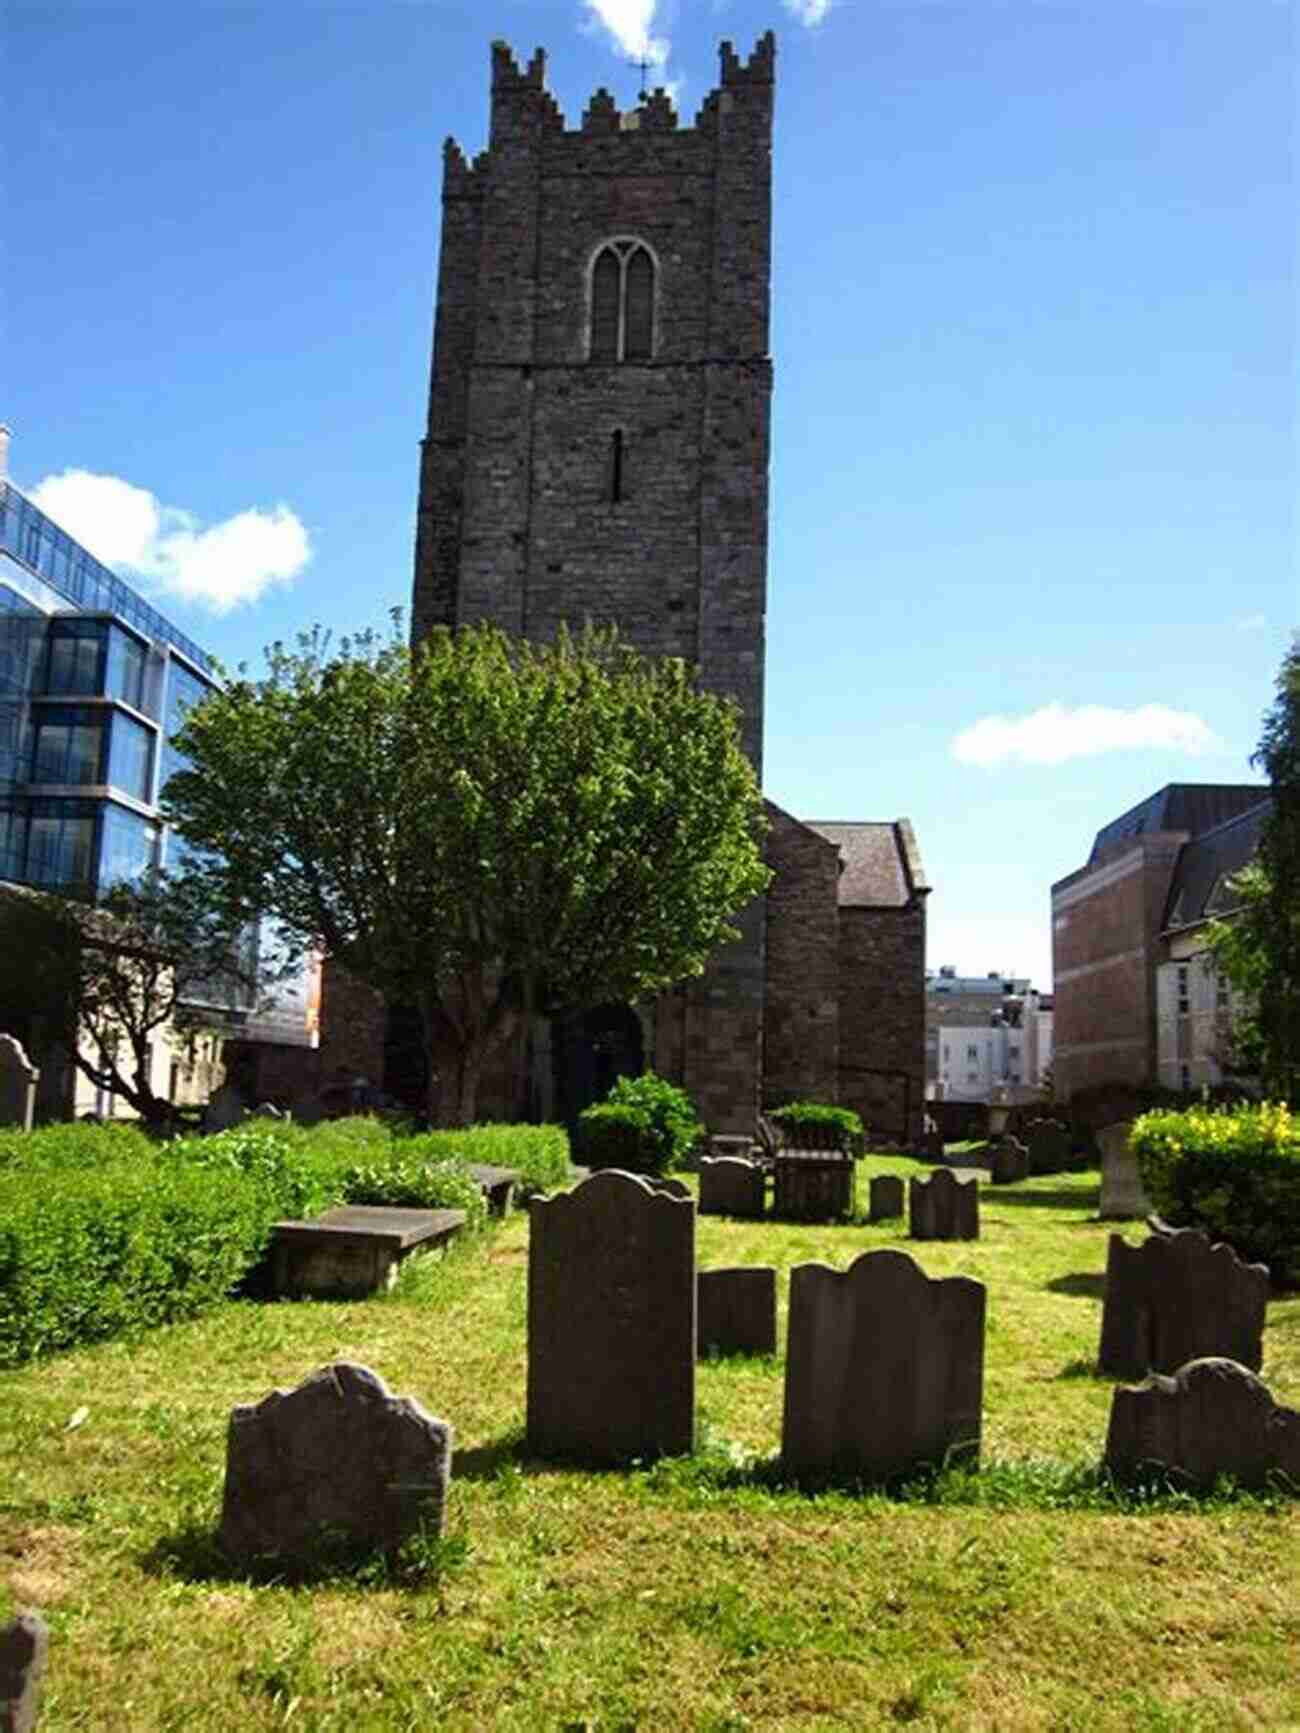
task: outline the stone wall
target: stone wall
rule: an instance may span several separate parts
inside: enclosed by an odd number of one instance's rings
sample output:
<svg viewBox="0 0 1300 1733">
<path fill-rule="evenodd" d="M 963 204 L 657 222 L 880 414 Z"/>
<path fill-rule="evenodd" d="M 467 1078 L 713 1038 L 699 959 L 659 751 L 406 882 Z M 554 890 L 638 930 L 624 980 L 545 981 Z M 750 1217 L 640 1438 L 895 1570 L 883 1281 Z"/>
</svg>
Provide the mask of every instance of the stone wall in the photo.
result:
<svg viewBox="0 0 1300 1733">
<path fill-rule="evenodd" d="M 680 656 L 697 666 L 702 687 L 738 702 L 744 748 L 761 776 L 771 362 L 768 353 L 772 112 L 775 45 L 769 33 L 744 64 L 723 44 L 720 86 L 705 99 L 693 127 L 682 128 L 662 92 L 623 117 L 606 92 L 596 92 L 578 130 L 569 130 L 546 87 L 542 52 L 521 69 L 504 43 L 493 44 L 489 147 L 470 162 L 451 141 L 444 152 L 443 226 L 427 431 L 422 450 L 412 622 L 416 639 L 436 625 L 490 619 L 515 635 L 546 640 L 563 624 L 612 623 L 644 654 Z M 665 1012 L 655 1064 L 690 1089 L 714 1130 L 749 1130 L 759 1101 L 764 920 L 761 900 L 744 914 L 741 934 Z M 648 361 L 597 364 L 588 358 L 591 265 L 602 243 L 632 237 L 650 249 L 656 264 L 653 353 Z M 611 484 L 615 435 L 620 449 L 620 487 Z"/>
<path fill-rule="evenodd" d="M 840 922 L 836 893 L 841 864 L 838 848 L 769 802 L 766 809 L 768 819 L 767 860 L 776 875 L 767 895 L 763 1070 L 763 1102 L 768 1107 L 799 1099 L 836 1100 L 838 1089 L 839 1036 Z"/>
<path fill-rule="evenodd" d="M 839 915 L 840 943 L 839 1025 L 840 1029 L 839 1102 L 858 1111 L 866 1124 L 880 1134 L 912 1143 L 919 1141 L 924 1109 L 925 1075 L 925 901 L 919 896 L 904 908 L 841 908 Z"/>
</svg>

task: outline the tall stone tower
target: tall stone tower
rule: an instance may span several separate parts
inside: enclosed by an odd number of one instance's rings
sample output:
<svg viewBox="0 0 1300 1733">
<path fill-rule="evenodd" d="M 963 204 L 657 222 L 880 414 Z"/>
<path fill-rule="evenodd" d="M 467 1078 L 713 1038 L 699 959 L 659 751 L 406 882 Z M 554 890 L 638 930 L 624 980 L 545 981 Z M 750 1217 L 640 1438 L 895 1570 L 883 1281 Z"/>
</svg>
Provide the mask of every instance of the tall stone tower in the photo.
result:
<svg viewBox="0 0 1300 1733">
<path fill-rule="evenodd" d="M 542 51 L 521 71 L 506 44 L 493 44 L 489 148 L 470 163 L 453 140 L 445 145 L 441 250 L 427 434 L 422 445 L 413 616 L 417 638 L 436 625 L 491 619 L 513 634 L 544 640 L 562 623 L 613 622 L 643 653 L 680 656 L 697 666 L 702 686 L 739 702 L 745 750 L 761 775 L 770 392 L 769 321 L 771 140 L 775 44 L 769 32 L 743 63 L 728 42 L 721 46 L 721 81 L 685 129 L 661 90 L 621 116 L 607 91 L 596 92 L 577 131 L 570 130 L 545 87 Z M 722 951 L 701 983 L 661 1001 L 646 1028 L 646 1061 L 691 1087 L 709 1124 L 752 1129 L 761 1061 L 763 915 L 757 904 L 742 918 L 743 938 Z"/>
</svg>

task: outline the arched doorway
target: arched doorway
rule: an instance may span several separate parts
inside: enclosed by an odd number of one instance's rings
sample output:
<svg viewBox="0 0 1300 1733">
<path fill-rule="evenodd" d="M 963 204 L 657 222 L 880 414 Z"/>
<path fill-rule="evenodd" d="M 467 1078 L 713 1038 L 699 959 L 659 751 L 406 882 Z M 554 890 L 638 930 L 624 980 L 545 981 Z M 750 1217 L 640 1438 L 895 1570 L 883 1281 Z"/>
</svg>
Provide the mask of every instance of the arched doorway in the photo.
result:
<svg viewBox="0 0 1300 1733">
<path fill-rule="evenodd" d="M 643 1031 L 640 1018 L 631 1006 L 615 1004 L 563 1015 L 553 1021 L 553 1057 L 556 1118 L 572 1129 L 584 1108 L 604 1098 L 620 1075 L 639 1076 L 645 1068 Z"/>
</svg>

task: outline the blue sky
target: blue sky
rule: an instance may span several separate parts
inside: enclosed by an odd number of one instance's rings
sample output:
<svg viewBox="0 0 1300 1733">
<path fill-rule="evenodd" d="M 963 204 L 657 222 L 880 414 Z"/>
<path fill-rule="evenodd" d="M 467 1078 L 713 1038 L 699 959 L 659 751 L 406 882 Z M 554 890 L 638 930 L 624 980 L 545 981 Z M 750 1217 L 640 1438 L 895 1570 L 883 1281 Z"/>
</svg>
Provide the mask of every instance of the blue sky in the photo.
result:
<svg viewBox="0 0 1300 1733">
<path fill-rule="evenodd" d="M 600 83 L 630 104 L 639 81 L 627 54 L 648 39 L 687 122 L 717 78 L 717 40 L 778 32 L 773 291 L 774 406 L 765 787 L 795 814 L 826 819 L 912 817 L 931 881 L 931 962 L 1050 978 L 1049 884 L 1083 862 L 1097 827 L 1169 780 L 1256 780 L 1247 763 L 1300 602 L 1296 557 L 1295 11 L 1271 0 L 966 0 L 798 0 L 655 6 L 644 0 L 502 0 L 502 4 L 111 4 L 10 0 L 5 27 L 5 367 L 0 413 L 14 427 L 13 477 L 230 664 L 316 620 L 346 632 L 407 603 L 436 266 L 442 138 L 486 143 L 489 38 L 548 48 L 548 81 L 572 125 Z"/>
</svg>

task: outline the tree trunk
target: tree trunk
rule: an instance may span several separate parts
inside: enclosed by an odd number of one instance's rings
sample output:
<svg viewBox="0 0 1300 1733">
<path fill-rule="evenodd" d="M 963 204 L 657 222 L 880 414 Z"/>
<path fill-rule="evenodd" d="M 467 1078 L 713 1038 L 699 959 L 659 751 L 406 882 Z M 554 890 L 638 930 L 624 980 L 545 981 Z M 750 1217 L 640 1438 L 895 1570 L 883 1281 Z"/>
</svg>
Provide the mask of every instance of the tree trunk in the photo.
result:
<svg viewBox="0 0 1300 1733">
<path fill-rule="evenodd" d="M 426 1035 L 425 1049 L 428 1072 L 427 1113 L 431 1125 L 452 1128 L 473 1125 L 477 1112 L 478 1092 L 486 1043 L 479 1039 L 455 1048 L 445 1041 L 432 1040 Z"/>
</svg>

